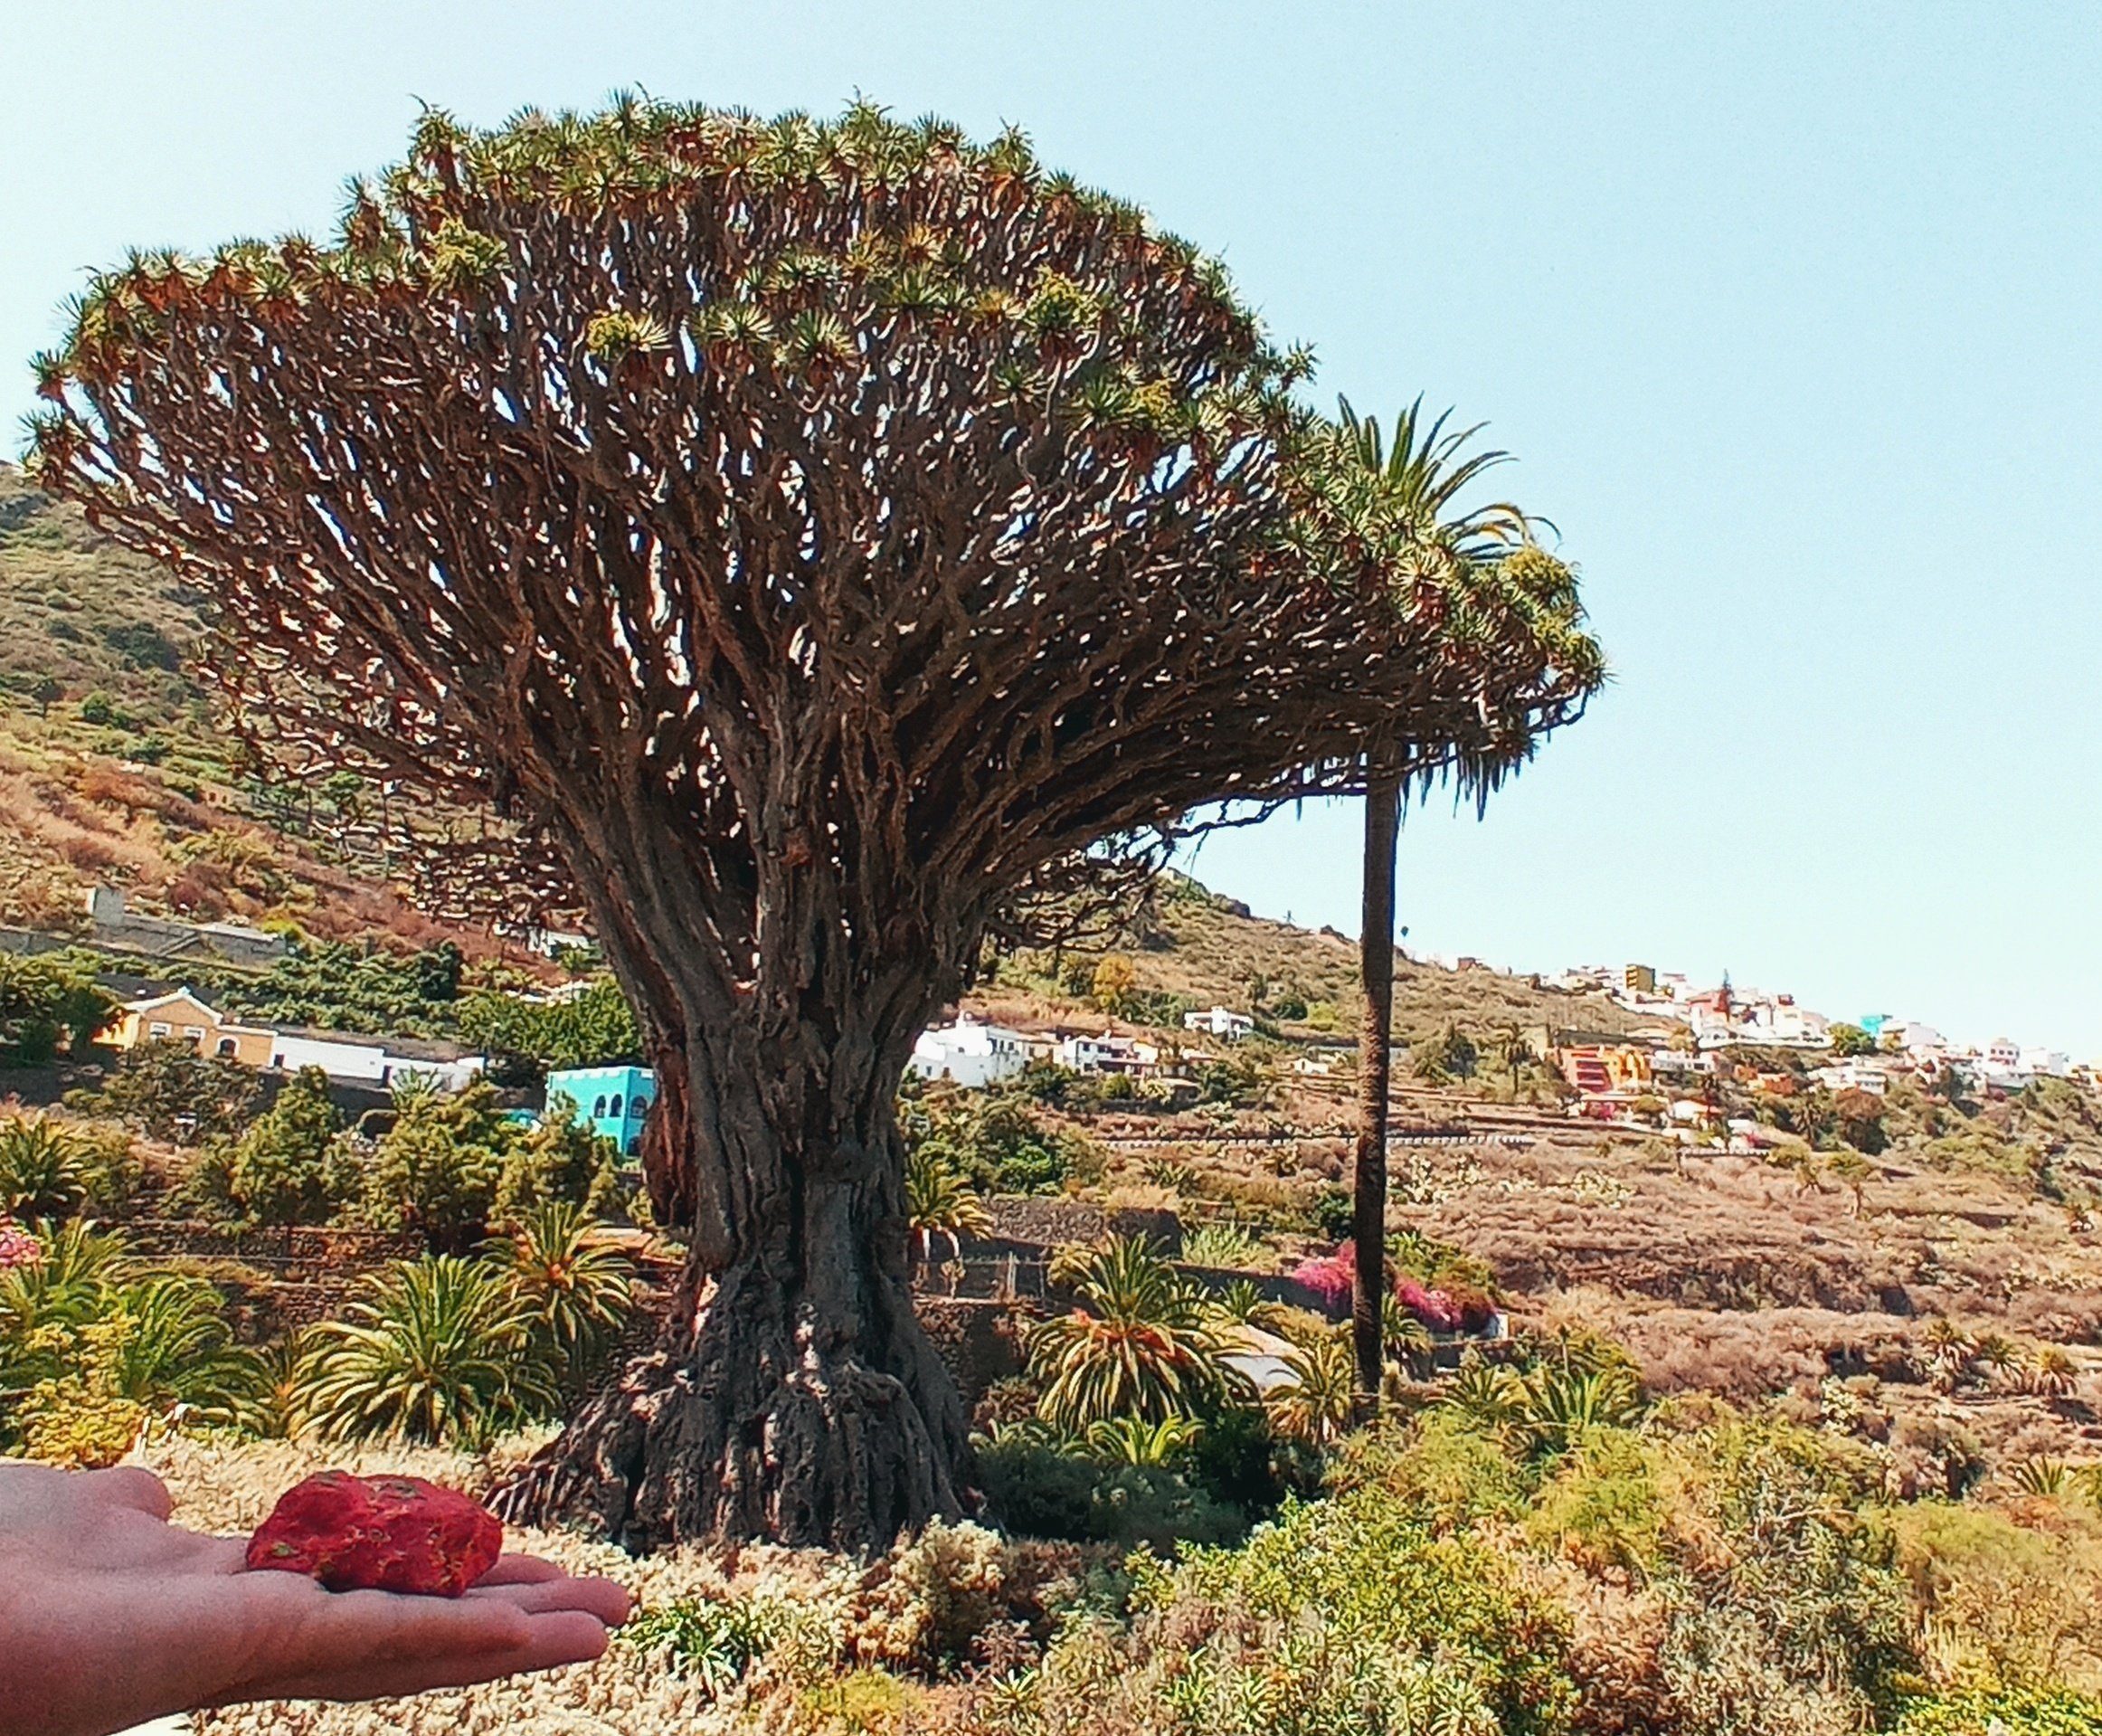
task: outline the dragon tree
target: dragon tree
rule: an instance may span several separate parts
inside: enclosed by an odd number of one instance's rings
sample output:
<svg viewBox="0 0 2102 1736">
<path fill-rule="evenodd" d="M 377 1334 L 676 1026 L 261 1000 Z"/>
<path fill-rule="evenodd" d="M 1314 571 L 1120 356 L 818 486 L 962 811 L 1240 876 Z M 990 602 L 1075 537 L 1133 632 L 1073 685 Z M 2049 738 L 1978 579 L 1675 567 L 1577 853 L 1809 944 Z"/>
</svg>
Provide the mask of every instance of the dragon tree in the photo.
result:
<svg viewBox="0 0 2102 1736">
<path fill-rule="evenodd" d="M 215 600 L 213 673 L 289 778 L 355 772 L 389 792 L 396 815 L 482 814 L 476 835 L 418 829 L 426 883 L 550 910 L 573 899 L 635 1006 L 660 1089 L 644 1150 L 651 1204 L 691 1248 L 668 1335 L 583 1410 L 509 1495 L 514 1513 L 590 1518 L 632 1548 L 707 1532 L 865 1548 L 968 1502 L 966 1412 L 912 1312 L 896 1087 L 917 1031 L 971 982 L 990 928 L 1091 855 L 1251 804 L 1361 790 L 1368 742 L 1411 776 L 1491 776 L 1579 710 L 1598 673 L 1567 568 L 1543 556 L 1457 574 L 1411 562 L 1409 526 L 1351 480 L 1341 432 L 1296 401 L 1306 358 L 1271 343 L 1214 264 L 1127 205 L 1041 168 L 1016 133 L 980 147 L 939 121 L 905 126 L 865 105 L 830 124 L 623 100 L 594 117 L 525 115 L 490 132 L 427 113 L 402 165 L 353 191 L 337 239 L 236 243 L 206 259 L 143 254 L 90 284 L 63 350 L 43 360 L 35 458 L 43 482 Z"/>
</svg>

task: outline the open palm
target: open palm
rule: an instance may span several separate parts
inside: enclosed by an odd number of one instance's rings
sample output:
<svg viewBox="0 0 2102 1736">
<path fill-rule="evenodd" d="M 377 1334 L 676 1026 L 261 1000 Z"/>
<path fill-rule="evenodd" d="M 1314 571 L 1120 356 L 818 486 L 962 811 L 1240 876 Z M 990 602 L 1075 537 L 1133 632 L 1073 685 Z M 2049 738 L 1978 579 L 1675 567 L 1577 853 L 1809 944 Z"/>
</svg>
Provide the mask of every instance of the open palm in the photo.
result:
<svg viewBox="0 0 2102 1736">
<path fill-rule="evenodd" d="M 172 1502 L 158 1479 L 137 1468 L 76 1474 L 0 1460 L 0 1731 L 33 1736 L 99 1736 L 170 1712 L 249 1700 L 285 1698 L 372 1699 L 466 1684 L 596 1658 L 630 1608 L 626 1590 L 610 1579 L 572 1579 L 547 1561 L 509 1554 L 460 1599 L 364 1591 L 330 1593 L 302 1574 L 245 1570 L 243 1541 L 204 1536 L 167 1523 Z"/>
</svg>

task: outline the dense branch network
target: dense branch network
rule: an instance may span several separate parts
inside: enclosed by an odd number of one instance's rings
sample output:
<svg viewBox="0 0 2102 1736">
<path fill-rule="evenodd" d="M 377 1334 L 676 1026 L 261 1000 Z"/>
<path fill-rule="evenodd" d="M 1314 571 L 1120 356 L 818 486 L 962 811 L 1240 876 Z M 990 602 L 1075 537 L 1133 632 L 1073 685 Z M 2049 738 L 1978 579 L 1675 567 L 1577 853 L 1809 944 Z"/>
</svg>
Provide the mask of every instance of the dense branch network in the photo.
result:
<svg viewBox="0 0 2102 1736">
<path fill-rule="evenodd" d="M 1292 403 L 1303 360 L 1272 350 L 1211 263 L 1125 205 L 1043 172 L 1014 134 L 980 149 L 937 122 L 905 128 L 865 107 L 834 125 L 628 103 L 593 119 L 528 117 L 486 134 L 428 115 L 407 163 L 354 196 L 339 243 L 241 244 L 204 261 L 144 255 L 95 285 L 66 352 L 46 362 L 43 474 L 112 532 L 194 578 L 220 602 L 227 691 L 281 755 L 308 770 L 342 767 L 505 817 L 497 835 L 421 836 L 434 872 L 553 900 L 564 869 L 639 973 L 649 963 L 649 882 L 677 878 L 680 934 L 711 966 L 703 1013 L 728 1014 L 765 972 L 770 925 L 789 912 L 848 937 L 967 959 L 994 913 L 1104 839 L 1167 830 L 1207 807 L 1359 788 L 1369 744 L 1423 780 L 1453 772 L 1484 788 L 1579 707 L 1599 673 L 1565 567 L 1532 548 L 1494 565 L 1439 564 L 1329 448 L 1340 436 Z"/>
</svg>

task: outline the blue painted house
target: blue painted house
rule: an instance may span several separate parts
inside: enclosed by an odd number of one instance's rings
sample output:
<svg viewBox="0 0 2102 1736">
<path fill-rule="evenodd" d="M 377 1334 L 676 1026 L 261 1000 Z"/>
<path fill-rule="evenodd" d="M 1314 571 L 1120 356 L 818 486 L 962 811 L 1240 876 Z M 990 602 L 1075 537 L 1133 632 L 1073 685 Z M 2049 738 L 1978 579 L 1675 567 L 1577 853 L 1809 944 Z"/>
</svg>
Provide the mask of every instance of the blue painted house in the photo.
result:
<svg viewBox="0 0 2102 1736">
<path fill-rule="evenodd" d="M 546 1115 L 567 1113 L 573 1120 L 581 1118 L 597 1133 L 613 1143 L 623 1156 L 636 1156 L 647 1112 L 656 1095 L 655 1078 L 649 1069 L 629 1065 L 551 1071 L 547 1078 Z M 559 1107 L 564 1099 L 570 1106 L 566 1113 Z"/>
</svg>

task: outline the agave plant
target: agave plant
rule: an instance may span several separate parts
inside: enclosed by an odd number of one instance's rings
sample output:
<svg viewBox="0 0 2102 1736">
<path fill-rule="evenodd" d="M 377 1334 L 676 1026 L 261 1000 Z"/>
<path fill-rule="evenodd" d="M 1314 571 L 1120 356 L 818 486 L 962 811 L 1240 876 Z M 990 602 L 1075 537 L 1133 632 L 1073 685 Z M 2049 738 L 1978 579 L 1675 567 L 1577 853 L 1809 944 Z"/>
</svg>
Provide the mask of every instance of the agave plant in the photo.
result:
<svg viewBox="0 0 2102 1736">
<path fill-rule="evenodd" d="M 960 1239 L 964 1235 L 981 1236 L 990 1232 L 991 1219 L 982 1199 L 953 1162 L 924 1143 L 909 1153 L 905 1168 L 904 1187 L 908 1227 L 917 1241 L 923 1260 L 931 1261 L 936 1238 L 946 1238 L 952 1255 L 960 1255 Z"/>
<path fill-rule="evenodd" d="M 44 1116 L 14 1116 L 0 1122 L 0 1212 L 33 1217 L 62 1218 L 79 1210 L 88 1194 L 88 1169 L 75 1140 L 62 1126 Z"/>
<path fill-rule="evenodd" d="M 1228 1220 L 1202 1226 L 1184 1237 L 1179 1258 L 1188 1265 L 1225 1269 L 1255 1268 L 1267 1263 L 1268 1253 L 1259 1237 L 1244 1226 Z"/>
<path fill-rule="evenodd" d="M 1285 1361 L 1291 1383 L 1270 1395 L 1264 1407 L 1274 1430 L 1280 1435 L 1318 1447 L 1330 1446 L 1349 1428 L 1356 1412 L 1355 1366 L 1350 1342 L 1342 1333 L 1327 1334 L 1293 1352 Z"/>
<path fill-rule="evenodd" d="M 1391 1292 L 1382 1296 L 1382 1329 L 1385 1354 L 1389 1361 L 1406 1365 L 1412 1371 L 1420 1371 L 1431 1357 L 1434 1342 L 1429 1328 Z"/>
<path fill-rule="evenodd" d="M 1141 1238 L 1118 1237 L 1094 1249 L 1066 1256 L 1058 1264 L 1058 1276 L 1077 1291 L 1080 1306 L 1037 1324 L 1029 1340 L 1031 1371 L 1044 1388 L 1038 1409 L 1048 1422 L 1075 1436 L 1097 1421 L 1123 1415 L 1150 1421 L 1199 1413 L 1218 1398 L 1231 1379 L 1216 1338 L 1204 1323 L 1204 1301 Z"/>
<path fill-rule="evenodd" d="M 535 1314 L 502 1273 L 493 1266 L 448 1255 L 403 1263 L 365 1278 L 344 1321 L 325 1322 L 308 1330 L 294 1376 L 296 1411 L 302 1423 L 327 1436 L 352 1439 L 394 1437 L 414 1444 L 483 1444 L 507 1426 L 550 1412 L 559 1400 L 552 1372 L 533 1349 Z"/>
<path fill-rule="evenodd" d="M 1444 1394 L 1444 1402 L 1475 1422 L 1500 1429 L 1511 1416 L 1516 1399 L 1517 1380 L 1507 1371 L 1491 1366 L 1472 1350 L 1463 1356 L 1459 1370 Z"/>
<path fill-rule="evenodd" d="M 2059 1346 L 2048 1344 L 2038 1347 L 2030 1356 L 2026 1371 L 2026 1383 L 2031 1392 L 2046 1398 L 2059 1399 L 2069 1396 L 2078 1383 L 2078 1367 L 2067 1352 Z"/>
<path fill-rule="evenodd" d="M 2008 1479 L 2017 1490 L 2027 1494 L 2041 1496 L 2059 1496 L 2074 1486 L 2075 1475 L 2064 1461 L 2040 1456 L 2023 1459 L 2009 1468 Z"/>
<path fill-rule="evenodd" d="M 1640 1384 L 1625 1368 L 1611 1367 L 1583 1372 L 1548 1365 L 1535 1370 L 1516 1382 L 1506 1428 L 1522 1448 L 1542 1457 L 1566 1453 L 1595 1428 L 1629 1427 L 1640 1419 L 1645 1404 Z"/>
<path fill-rule="evenodd" d="M 1236 1278 L 1207 1297 L 1207 1306 L 1213 1317 L 1222 1322 L 1260 1327 L 1276 1317 L 1281 1307 L 1265 1296 L 1260 1285 L 1250 1278 Z"/>
<path fill-rule="evenodd" d="M 620 1332 L 632 1310 L 633 1266 L 580 1205 L 554 1200 L 525 1210 L 490 1247 L 498 1266 L 507 1274 L 515 1297 L 526 1305 L 533 1350 L 574 1379 Z"/>
</svg>

